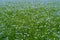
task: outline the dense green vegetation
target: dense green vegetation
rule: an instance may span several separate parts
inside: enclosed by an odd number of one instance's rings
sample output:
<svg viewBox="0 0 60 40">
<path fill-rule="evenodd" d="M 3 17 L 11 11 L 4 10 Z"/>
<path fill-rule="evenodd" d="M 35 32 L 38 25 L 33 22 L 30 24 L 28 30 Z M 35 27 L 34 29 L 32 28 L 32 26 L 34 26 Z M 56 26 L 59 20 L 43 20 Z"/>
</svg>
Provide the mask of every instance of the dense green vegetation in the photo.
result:
<svg viewBox="0 0 60 40">
<path fill-rule="evenodd" d="M 0 40 L 60 40 L 60 7 L 52 7 L 47 5 L 42 7 L 43 6 L 36 7 L 38 8 L 33 8 L 29 7 L 25 9 L 21 10 L 18 8 L 17 10 L 17 7 L 8 7 L 8 5 L 6 5 L 0 8 Z"/>
</svg>

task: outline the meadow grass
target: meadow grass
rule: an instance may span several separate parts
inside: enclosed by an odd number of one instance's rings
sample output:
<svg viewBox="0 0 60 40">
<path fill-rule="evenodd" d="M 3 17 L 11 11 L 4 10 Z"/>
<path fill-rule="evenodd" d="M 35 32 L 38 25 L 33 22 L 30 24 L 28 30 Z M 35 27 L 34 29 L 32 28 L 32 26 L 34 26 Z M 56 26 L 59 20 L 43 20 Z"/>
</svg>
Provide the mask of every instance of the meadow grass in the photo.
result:
<svg viewBox="0 0 60 40">
<path fill-rule="evenodd" d="M 0 40 L 60 40 L 60 8 L 47 6 L 43 7 L 33 8 L 29 7 L 31 8 L 22 9 L 24 10 L 17 9 L 17 7 L 7 7 L 7 5 L 0 8 Z"/>
</svg>

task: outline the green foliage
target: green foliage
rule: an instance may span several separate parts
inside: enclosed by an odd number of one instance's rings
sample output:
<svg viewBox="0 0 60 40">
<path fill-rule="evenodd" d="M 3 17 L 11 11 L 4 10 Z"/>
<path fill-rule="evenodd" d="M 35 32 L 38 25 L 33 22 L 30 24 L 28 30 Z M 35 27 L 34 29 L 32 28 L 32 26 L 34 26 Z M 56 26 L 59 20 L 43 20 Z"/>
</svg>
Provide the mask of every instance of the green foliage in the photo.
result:
<svg viewBox="0 0 60 40">
<path fill-rule="evenodd" d="M 14 7 L 10 7 L 10 8 L 7 6 L 3 7 L 1 7 L 0 10 L 0 40 L 60 40 L 60 8 L 55 8 L 48 6 L 50 7 L 46 6 L 42 7 L 41 6 L 38 8 L 33 8 L 29 7 L 25 9 L 21 10 L 22 9 L 17 9 L 17 6 L 16 8 Z"/>
</svg>

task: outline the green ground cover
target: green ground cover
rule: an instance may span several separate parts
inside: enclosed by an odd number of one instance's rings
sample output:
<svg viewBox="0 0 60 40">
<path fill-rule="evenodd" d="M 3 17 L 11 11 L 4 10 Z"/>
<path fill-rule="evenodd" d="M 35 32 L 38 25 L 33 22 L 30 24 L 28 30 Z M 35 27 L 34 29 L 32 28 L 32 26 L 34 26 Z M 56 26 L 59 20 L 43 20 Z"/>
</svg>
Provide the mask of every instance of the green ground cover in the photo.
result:
<svg viewBox="0 0 60 40">
<path fill-rule="evenodd" d="M 0 8 L 0 40 L 60 40 L 60 7 L 52 7 L 47 5 L 43 7 L 39 6 L 38 8 L 33 8 L 29 7 L 25 9 L 22 10 L 18 9 L 16 8 L 18 7 L 8 7 L 7 5 Z"/>
</svg>

